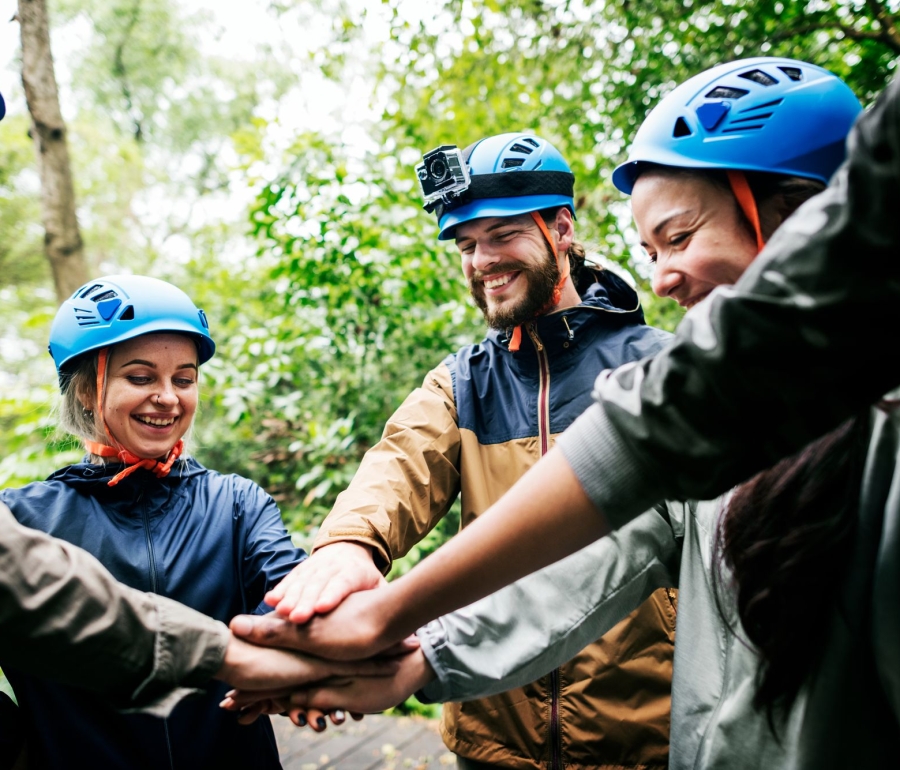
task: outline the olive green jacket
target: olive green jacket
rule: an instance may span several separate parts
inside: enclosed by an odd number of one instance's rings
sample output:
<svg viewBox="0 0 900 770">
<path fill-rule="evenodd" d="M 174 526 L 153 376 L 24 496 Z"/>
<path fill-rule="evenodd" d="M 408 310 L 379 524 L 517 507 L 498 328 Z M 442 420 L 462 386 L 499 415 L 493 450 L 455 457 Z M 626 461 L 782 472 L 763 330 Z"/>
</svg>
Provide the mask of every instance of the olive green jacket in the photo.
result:
<svg viewBox="0 0 900 770">
<path fill-rule="evenodd" d="M 110 695 L 120 707 L 166 716 L 180 699 L 210 679 L 221 668 L 228 639 L 226 626 L 169 599 L 131 589 L 117 582 L 95 558 L 75 546 L 18 524 L 7 507 L 0 505 L 0 656 L 13 667 Z"/>
</svg>

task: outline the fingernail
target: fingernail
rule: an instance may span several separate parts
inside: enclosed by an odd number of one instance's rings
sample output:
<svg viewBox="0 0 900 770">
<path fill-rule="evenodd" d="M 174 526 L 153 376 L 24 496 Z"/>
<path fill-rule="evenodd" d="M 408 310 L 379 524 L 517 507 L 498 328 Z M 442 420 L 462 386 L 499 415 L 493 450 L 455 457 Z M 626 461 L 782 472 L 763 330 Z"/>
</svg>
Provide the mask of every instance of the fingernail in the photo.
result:
<svg viewBox="0 0 900 770">
<path fill-rule="evenodd" d="M 232 698 L 237 694 L 237 690 L 236 689 L 232 689 L 226 693 L 224 697 L 227 698 Z"/>
<path fill-rule="evenodd" d="M 306 716 L 302 714 L 298 716 L 298 722 L 301 727 L 307 725 L 307 720 Z"/>
<path fill-rule="evenodd" d="M 325 718 L 320 716 L 316 719 L 316 723 L 320 730 L 321 729 L 325 729 L 326 727 L 326 722 Z"/>
<path fill-rule="evenodd" d="M 231 620 L 230 627 L 233 633 L 239 636 L 247 635 L 251 633 L 252 629 L 252 622 L 250 618 L 242 615 L 238 615 Z"/>
<path fill-rule="evenodd" d="M 346 716 L 343 710 L 335 710 L 334 714 L 334 718 L 343 721 L 346 717 Z"/>
</svg>

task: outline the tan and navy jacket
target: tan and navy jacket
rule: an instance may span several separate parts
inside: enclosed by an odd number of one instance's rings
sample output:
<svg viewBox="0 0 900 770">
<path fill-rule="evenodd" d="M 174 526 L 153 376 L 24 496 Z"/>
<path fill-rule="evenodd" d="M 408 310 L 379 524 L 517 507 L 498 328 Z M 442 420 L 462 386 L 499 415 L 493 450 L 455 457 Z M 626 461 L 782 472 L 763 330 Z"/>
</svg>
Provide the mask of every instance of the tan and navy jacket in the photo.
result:
<svg viewBox="0 0 900 770">
<path fill-rule="evenodd" d="M 590 405 L 593 382 L 600 371 L 656 353 L 671 336 L 645 324 L 636 293 L 612 272 L 589 272 L 580 285 L 582 304 L 538 318 L 526 325 L 521 350 L 511 354 L 505 332 L 491 331 L 483 342 L 460 349 L 427 375 L 421 388 L 414 390 L 388 422 L 381 441 L 366 454 L 350 487 L 342 493 L 321 528 L 315 547 L 349 539 L 372 546 L 384 570 L 426 535 L 460 495 L 462 527 L 467 525 L 499 499 L 552 445 L 556 436 Z M 530 685 L 497 696 L 444 706 L 442 732 L 449 749 L 463 757 L 508 768 L 665 768 L 667 764 L 675 607 L 675 591 L 662 589 L 653 594 L 640 608 L 562 667 Z"/>
</svg>

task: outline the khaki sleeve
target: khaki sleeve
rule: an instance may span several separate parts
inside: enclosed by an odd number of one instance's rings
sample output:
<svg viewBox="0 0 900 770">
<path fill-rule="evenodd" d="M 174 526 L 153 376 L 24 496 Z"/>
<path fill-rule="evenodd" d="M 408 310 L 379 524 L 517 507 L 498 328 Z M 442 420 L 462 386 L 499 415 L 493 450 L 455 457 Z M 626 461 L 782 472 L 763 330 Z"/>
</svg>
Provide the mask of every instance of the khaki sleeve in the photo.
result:
<svg viewBox="0 0 900 770">
<path fill-rule="evenodd" d="M 449 369 L 443 364 L 426 376 L 422 386 L 411 393 L 390 419 L 379 442 L 366 453 L 351 484 L 338 498 L 332 510 L 323 522 L 313 550 L 338 541 L 352 541 L 374 547 L 379 568 L 387 573 L 394 559 L 404 554 L 427 534 L 446 513 L 458 494 L 460 437 Z"/>
<path fill-rule="evenodd" d="M 92 555 L 74 546 L 18 524 L 7 507 L 0 505 L 0 657 L 6 665 L 110 696 L 121 708 L 136 709 L 164 716 L 190 689 L 204 684 L 221 667 L 228 638 L 227 627 L 174 601 L 132 589 L 118 583 Z"/>
</svg>

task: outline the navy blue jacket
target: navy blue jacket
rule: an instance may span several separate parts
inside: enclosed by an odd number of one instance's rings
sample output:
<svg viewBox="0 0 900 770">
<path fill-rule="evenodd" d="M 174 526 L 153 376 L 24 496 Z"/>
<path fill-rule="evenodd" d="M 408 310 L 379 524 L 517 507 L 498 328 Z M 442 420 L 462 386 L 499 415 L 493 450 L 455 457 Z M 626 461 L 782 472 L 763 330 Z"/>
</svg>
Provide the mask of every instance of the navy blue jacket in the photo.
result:
<svg viewBox="0 0 900 770">
<path fill-rule="evenodd" d="M 257 485 L 241 476 L 216 474 L 190 459 L 178 464 L 163 480 L 142 469 L 110 488 L 106 483 L 122 466 L 73 465 L 55 472 L 48 480 L 0 492 L 0 498 L 22 524 L 43 531 L 84 548 L 98 558 L 119 581 L 138 589 L 170 597 L 226 623 L 236 614 L 267 610 L 262 596 L 306 556 L 292 545 L 274 501 Z M 265 718 L 250 726 L 237 725 L 234 715 L 217 708 L 228 686 L 212 682 L 204 695 L 181 702 L 167 719 L 117 712 L 102 697 L 3 667 L 16 693 L 24 720 L 31 768 L 71 768 L 77 766 L 97 768 L 280 768 L 271 724 Z"/>
</svg>

